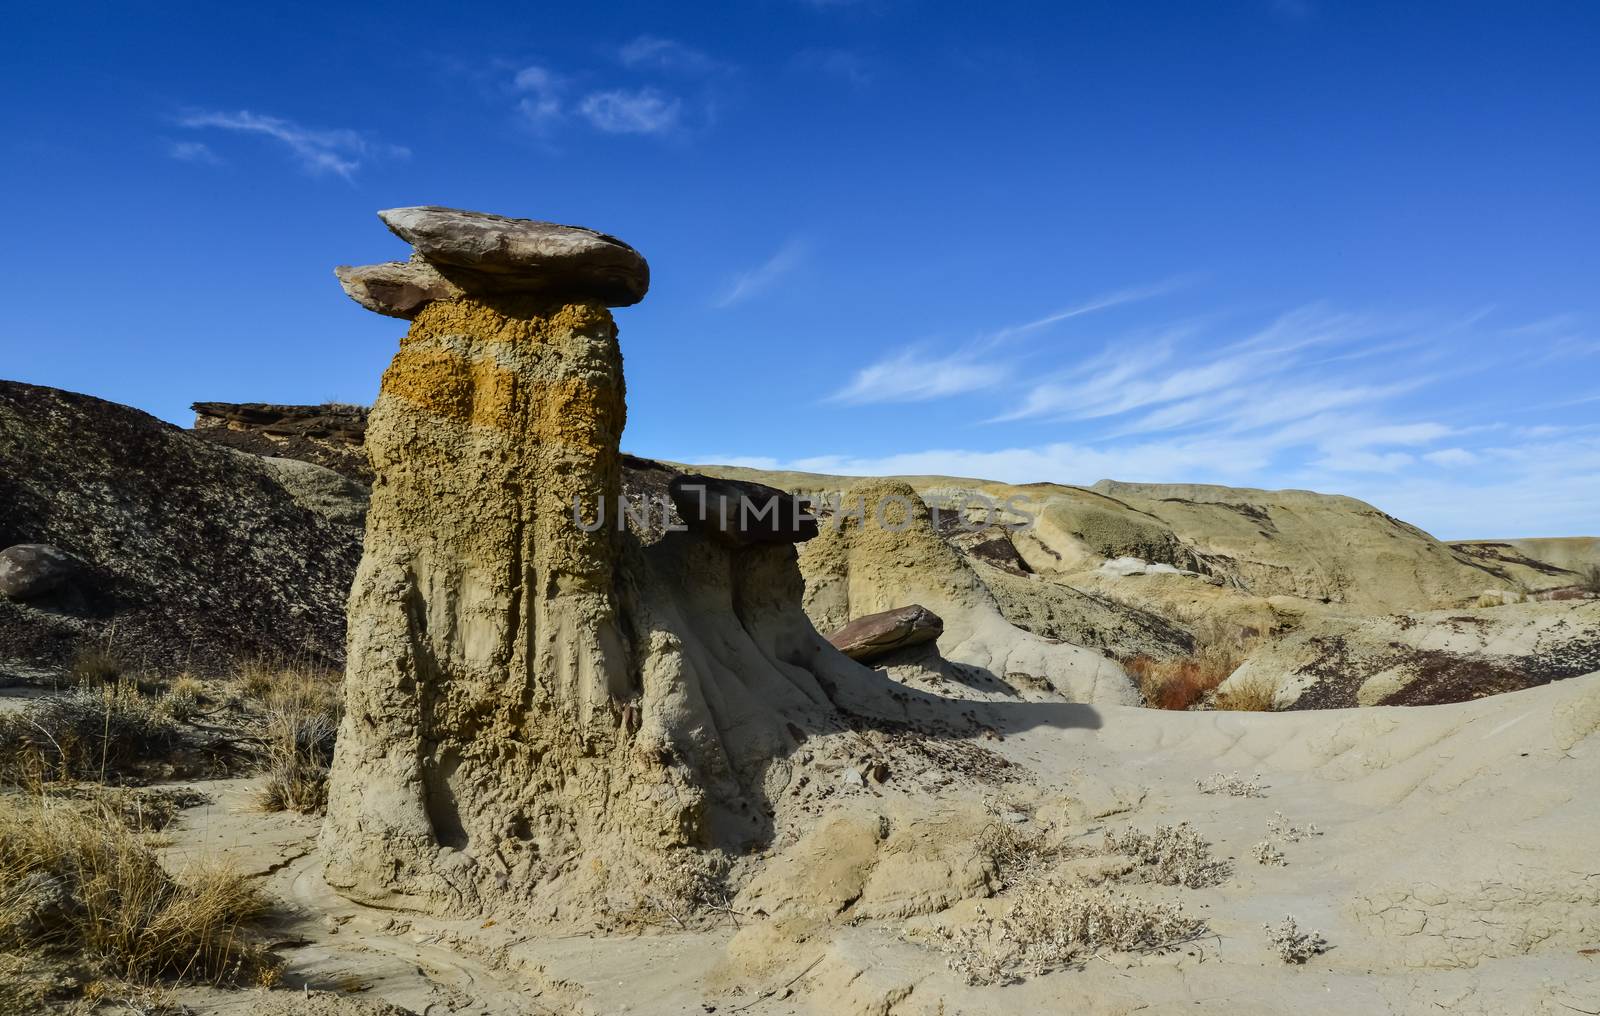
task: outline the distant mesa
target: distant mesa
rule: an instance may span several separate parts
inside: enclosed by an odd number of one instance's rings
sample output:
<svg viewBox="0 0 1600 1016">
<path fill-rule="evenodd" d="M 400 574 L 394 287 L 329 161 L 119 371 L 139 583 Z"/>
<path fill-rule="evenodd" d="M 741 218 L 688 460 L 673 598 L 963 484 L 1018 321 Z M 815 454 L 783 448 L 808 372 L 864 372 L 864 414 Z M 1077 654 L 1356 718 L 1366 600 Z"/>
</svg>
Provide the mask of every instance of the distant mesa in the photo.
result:
<svg viewBox="0 0 1600 1016">
<path fill-rule="evenodd" d="M 649 288 L 649 265 L 636 249 L 617 238 L 582 227 L 433 206 L 387 209 L 377 214 L 392 231 L 415 247 L 411 260 L 364 266 L 340 266 L 334 271 L 346 293 L 365 308 L 390 316 L 412 320 L 430 302 L 462 298 L 549 294 L 564 299 L 594 299 L 608 306 L 628 306 L 641 301 Z"/>
</svg>

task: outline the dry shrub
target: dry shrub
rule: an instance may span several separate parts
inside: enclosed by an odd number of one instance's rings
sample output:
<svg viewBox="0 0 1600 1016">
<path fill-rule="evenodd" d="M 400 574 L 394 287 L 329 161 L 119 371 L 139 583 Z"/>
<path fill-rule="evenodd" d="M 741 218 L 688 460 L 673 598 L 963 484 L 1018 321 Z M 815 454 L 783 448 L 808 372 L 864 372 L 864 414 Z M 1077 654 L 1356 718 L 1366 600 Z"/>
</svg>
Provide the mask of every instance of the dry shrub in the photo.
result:
<svg viewBox="0 0 1600 1016">
<path fill-rule="evenodd" d="M 942 946 L 951 969 L 963 975 L 970 984 L 995 984 L 1018 980 L 1024 974 L 1038 976 L 1071 963 L 1080 954 L 1107 950 L 1130 951 L 1161 950 L 1192 939 L 1203 931 L 1204 923 L 1185 914 L 1181 904 L 1146 901 L 1109 887 L 1092 888 L 1073 882 L 1040 879 L 1020 890 L 1008 915 L 951 932 Z"/>
<path fill-rule="evenodd" d="M 1210 843 L 1201 837 L 1187 823 L 1181 822 L 1176 826 L 1158 826 L 1153 834 L 1129 828 L 1118 834 L 1107 831 L 1101 850 L 1102 854 L 1119 854 L 1132 858 L 1150 869 L 1150 875 L 1155 881 L 1165 885 L 1182 885 L 1193 889 L 1221 884 L 1230 872 L 1228 861 L 1212 859 Z"/>
<path fill-rule="evenodd" d="M 265 899 L 246 877 L 224 866 L 200 866 L 177 877 L 169 875 L 137 835 L 121 825 L 61 804 L 0 798 L 0 948 L 47 950 L 100 961 L 108 974 L 140 982 L 160 978 L 215 982 L 258 976 L 267 965 L 266 953 L 241 938 L 241 926 L 265 912 Z"/>
<path fill-rule="evenodd" d="M 1260 636 L 1252 629 L 1243 629 L 1212 619 L 1196 626 L 1196 648 L 1189 656 L 1160 660 L 1141 655 L 1124 661 L 1124 667 L 1137 684 L 1147 706 L 1167 710 L 1188 710 L 1200 703 L 1238 668 L 1260 643 Z"/>
<path fill-rule="evenodd" d="M 260 702 L 264 701 L 273 688 L 285 675 L 294 673 L 293 669 L 283 667 L 258 659 L 241 666 L 234 672 L 233 683 L 243 698 Z"/>
<path fill-rule="evenodd" d="M 1302 932 L 1293 916 L 1286 916 L 1279 925 L 1264 924 L 1269 943 L 1286 964 L 1303 964 L 1312 957 L 1327 952 L 1328 943 L 1318 931 Z"/>
<path fill-rule="evenodd" d="M 1323 836 L 1323 832 L 1313 824 L 1308 822 L 1305 826 L 1298 826 L 1289 821 L 1281 811 L 1275 811 L 1273 818 L 1269 819 L 1267 827 L 1269 837 L 1281 838 L 1292 843 L 1297 843 L 1306 838 Z"/>
<path fill-rule="evenodd" d="M 1029 831 L 1021 828 L 1020 824 L 1002 820 L 989 822 L 979 833 L 975 845 L 976 853 L 992 862 L 1002 886 L 1014 886 L 1039 874 L 1064 852 L 1062 847 L 1051 843 L 1043 831 Z"/>
<path fill-rule="evenodd" d="M 132 684 L 121 682 L 95 689 L 81 688 L 63 695 L 36 700 L 17 713 L 0 716 L 0 782 L 22 785 L 72 779 L 103 779 L 135 773 L 139 768 L 175 749 L 180 735 L 169 714 L 152 700 L 142 697 Z"/>
<path fill-rule="evenodd" d="M 104 643 L 95 643 L 82 646 L 75 654 L 68 669 L 75 685 L 91 688 L 110 683 L 115 683 L 132 675 L 132 667 L 108 641 Z"/>
<path fill-rule="evenodd" d="M 248 679 L 263 710 L 263 740 L 265 744 L 264 783 L 258 795 L 258 804 L 267 811 L 291 810 L 305 814 L 320 814 L 326 806 L 328 771 L 330 767 L 342 709 L 339 675 L 304 669 L 288 669 L 262 676 L 262 671 L 252 671 Z"/>
</svg>

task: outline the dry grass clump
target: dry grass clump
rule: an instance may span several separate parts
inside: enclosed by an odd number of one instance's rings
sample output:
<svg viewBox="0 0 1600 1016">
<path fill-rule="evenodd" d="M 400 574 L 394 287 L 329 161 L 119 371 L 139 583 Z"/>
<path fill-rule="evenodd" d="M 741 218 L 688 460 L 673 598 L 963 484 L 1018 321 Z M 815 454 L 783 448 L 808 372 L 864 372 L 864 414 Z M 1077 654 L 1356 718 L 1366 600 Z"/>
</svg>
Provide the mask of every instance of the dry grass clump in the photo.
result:
<svg viewBox="0 0 1600 1016">
<path fill-rule="evenodd" d="M 274 672 L 250 671 L 240 682 L 263 709 L 266 779 L 258 795 L 259 806 L 268 811 L 290 810 L 306 814 L 320 814 L 326 807 L 328 774 L 342 711 L 342 697 L 338 674 L 306 670 L 292 669 Z"/>
<path fill-rule="evenodd" d="M 1192 889 L 1219 885 L 1230 873 L 1229 862 L 1212 858 L 1210 843 L 1201 837 L 1187 823 L 1181 822 L 1176 826 L 1158 826 L 1154 833 L 1146 833 L 1130 828 L 1119 834 L 1107 832 L 1100 851 L 1104 854 L 1120 854 L 1134 859 L 1148 868 L 1154 881 L 1166 885 L 1181 885 Z"/>
<path fill-rule="evenodd" d="M 240 667 L 233 675 L 233 684 L 243 698 L 259 702 L 264 701 L 275 685 L 288 675 L 296 673 L 294 669 L 274 665 L 264 660 L 255 660 Z"/>
<path fill-rule="evenodd" d="M 942 946 L 949 967 L 972 984 L 1009 983 L 1027 975 L 1038 976 L 1068 964 L 1081 955 L 1107 950 L 1126 951 L 1162 950 L 1192 939 L 1204 931 L 1204 923 L 1185 914 L 1181 904 L 1146 901 L 1110 887 L 1090 887 L 1074 882 L 1040 879 L 1020 891 L 1007 915 L 950 932 Z"/>
<path fill-rule="evenodd" d="M 159 703 L 162 709 L 177 722 L 189 722 L 201 713 L 206 696 L 203 684 L 196 678 L 184 672 L 173 680 L 164 693 L 160 696 Z"/>
<path fill-rule="evenodd" d="M 69 802 L 98 820 L 118 824 L 131 831 L 139 833 L 155 833 L 166 829 L 181 811 L 209 803 L 210 799 L 206 794 L 188 787 L 159 786 L 151 787 L 118 787 L 95 784 L 41 786 L 41 796 L 50 801 Z"/>
<path fill-rule="evenodd" d="M 1250 854 L 1259 864 L 1271 866 L 1287 866 L 1287 858 L 1270 838 L 1253 845 L 1250 849 Z"/>
<path fill-rule="evenodd" d="M 69 665 L 69 672 L 75 685 L 91 687 L 118 682 L 133 675 L 133 667 L 108 642 L 84 645 L 75 654 Z"/>
<path fill-rule="evenodd" d="M 1215 710 L 1264 712 L 1273 710 L 1277 690 L 1272 682 L 1264 677 L 1254 676 L 1234 682 L 1218 690 L 1213 702 Z"/>
<path fill-rule="evenodd" d="M 197 868 L 177 878 L 168 874 L 138 836 L 121 825 L 64 805 L 0 797 L 0 948 L 46 951 L 97 961 L 108 975 L 143 982 L 161 978 L 214 982 L 261 977 L 269 967 L 265 953 L 242 938 L 240 926 L 265 912 L 265 900 L 249 880 L 233 870 L 216 866 Z"/>
<path fill-rule="evenodd" d="M 1301 932 L 1294 917 L 1287 915 L 1279 925 L 1273 925 L 1269 923 L 1264 925 L 1269 943 L 1286 964 L 1304 964 L 1312 957 L 1326 952 L 1328 943 L 1318 931 Z"/>
<path fill-rule="evenodd" d="M 121 682 L 98 688 L 81 688 L 59 696 L 36 700 L 17 713 L 0 716 L 0 782 L 29 785 L 59 780 L 90 779 L 99 780 L 131 774 L 141 765 L 169 753 L 178 743 L 180 733 L 169 714 L 154 700 L 143 697 L 132 684 Z"/>
<path fill-rule="evenodd" d="M 1140 655 L 1124 661 L 1124 667 L 1137 684 L 1147 706 L 1167 710 L 1188 710 L 1200 703 L 1236 670 L 1261 642 L 1260 636 L 1251 629 L 1239 629 L 1214 621 L 1199 627 L 1196 633 L 1196 650 L 1188 656 L 1162 660 Z"/>
</svg>

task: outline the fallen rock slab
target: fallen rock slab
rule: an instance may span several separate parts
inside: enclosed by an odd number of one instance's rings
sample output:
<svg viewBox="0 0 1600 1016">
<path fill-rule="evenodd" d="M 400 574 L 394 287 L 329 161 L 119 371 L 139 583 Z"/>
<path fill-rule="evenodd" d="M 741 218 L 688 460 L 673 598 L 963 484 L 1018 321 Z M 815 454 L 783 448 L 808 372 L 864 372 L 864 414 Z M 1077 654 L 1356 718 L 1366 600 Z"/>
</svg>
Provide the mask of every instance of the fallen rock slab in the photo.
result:
<svg viewBox="0 0 1600 1016">
<path fill-rule="evenodd" d="M 941 618 L 923 606 L 913 604 L 908 606 L 863 616 L 850 622 L 827 637 L 829 642 L 846 655 L 861 662 L 874 660 L 897 650 L 937 639 L 944 629 Z"/>
</svg>

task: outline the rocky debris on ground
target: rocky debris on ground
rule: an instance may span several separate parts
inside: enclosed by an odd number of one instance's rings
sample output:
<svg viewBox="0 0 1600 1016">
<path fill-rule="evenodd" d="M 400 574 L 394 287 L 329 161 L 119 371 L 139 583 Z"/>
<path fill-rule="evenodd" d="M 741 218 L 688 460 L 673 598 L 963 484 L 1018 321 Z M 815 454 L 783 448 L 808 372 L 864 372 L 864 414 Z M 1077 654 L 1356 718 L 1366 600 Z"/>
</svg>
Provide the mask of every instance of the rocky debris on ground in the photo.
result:
<svg viewBox="0 0 1600 1016">
<path fill-rule="evenodd" d="M 363 449 L 368 413 L 366 406 L 332 403 L 317 405 L 291 405 L 254 403 L 195 402 L 192 407 L 196 415 L 193 432 L 204 439 L 257 455 L 306 461 L 332 470 L 367 488 L 373 477 Z"/>
<path fill-rule="evenodd" d="M 466 298 L 489 299 L 507 296 L 543 295 L 558 300 L 593 300 L 608 306 L 629 306 L 642 300 L 649 287 L 648 263 L 634 248 L 612 236 L 581 227 L 433 206 L 419 206 L 381 210 L 378 217 L 397 235 L 415 248 L 411 260 L 364 266 L 340 266 L 334 270 L 345 293 L 368 310 L 411 320 L 429 303 Z"/>
<path fill-rule="evenodd" d="M 262 460 L 218 445 L 131 408 L 61 390 L 0 381 L 0 546 L 49 543 L 78 562 L 74 581 L 24 603 L 0 599 L 0 671 L 64 671 L 78 655 L 93 650 L 129 668 L 224 670 L 250 658 L 299 657 L 311 663 L 337 665 L 344 656 L 344 604 L 361 546 L 360 529 L 336 523 L 301 503 Z"/>
<path fill-rule="evenodd" d="M 827 636 L 829 642 L 846 655 L 861 662 L 873 661 L 898 650 L 936 640 L 944 630 L 943 621 L 934 613 L 921 605 L 914 604 L 857 618 Z"/>
<path fill-rule="evenodd" d="M 800 543 L 815 537 L 818 532 L 818 521 L 811 515 L 809 503 L 774 487 L 742 481 L 726 480 L 700 474 L 679 474 L 670 481 L 668 493 L 679 515 L 691 529 L 707 532 L 732 547 L 768 544 Z"/>
<path fill-rule="evenodd" d="M 55 546 L 40 543 L 15 544 L 0 552 L 0 597 L 16 600 L 29 600 L 58 591 L 70 581 L 76 571 L 76 564 L 70 555 Z"/>
<path fill-rule="evenodd" d="M 1275 709 L 1306 709 L 1388 705 L 1431 705 L 1467 701 L 1584 675 L 1600 669 L 1600 601 L 1554 601 L 1522 603 L 1491 608 L 1358 617 L 1331 617 L 1309 621 L 1298 630 L 1257 650 L 1219 687 L 1219 694 L 1259 681 L 1272 686 Z"/>
</svg>

